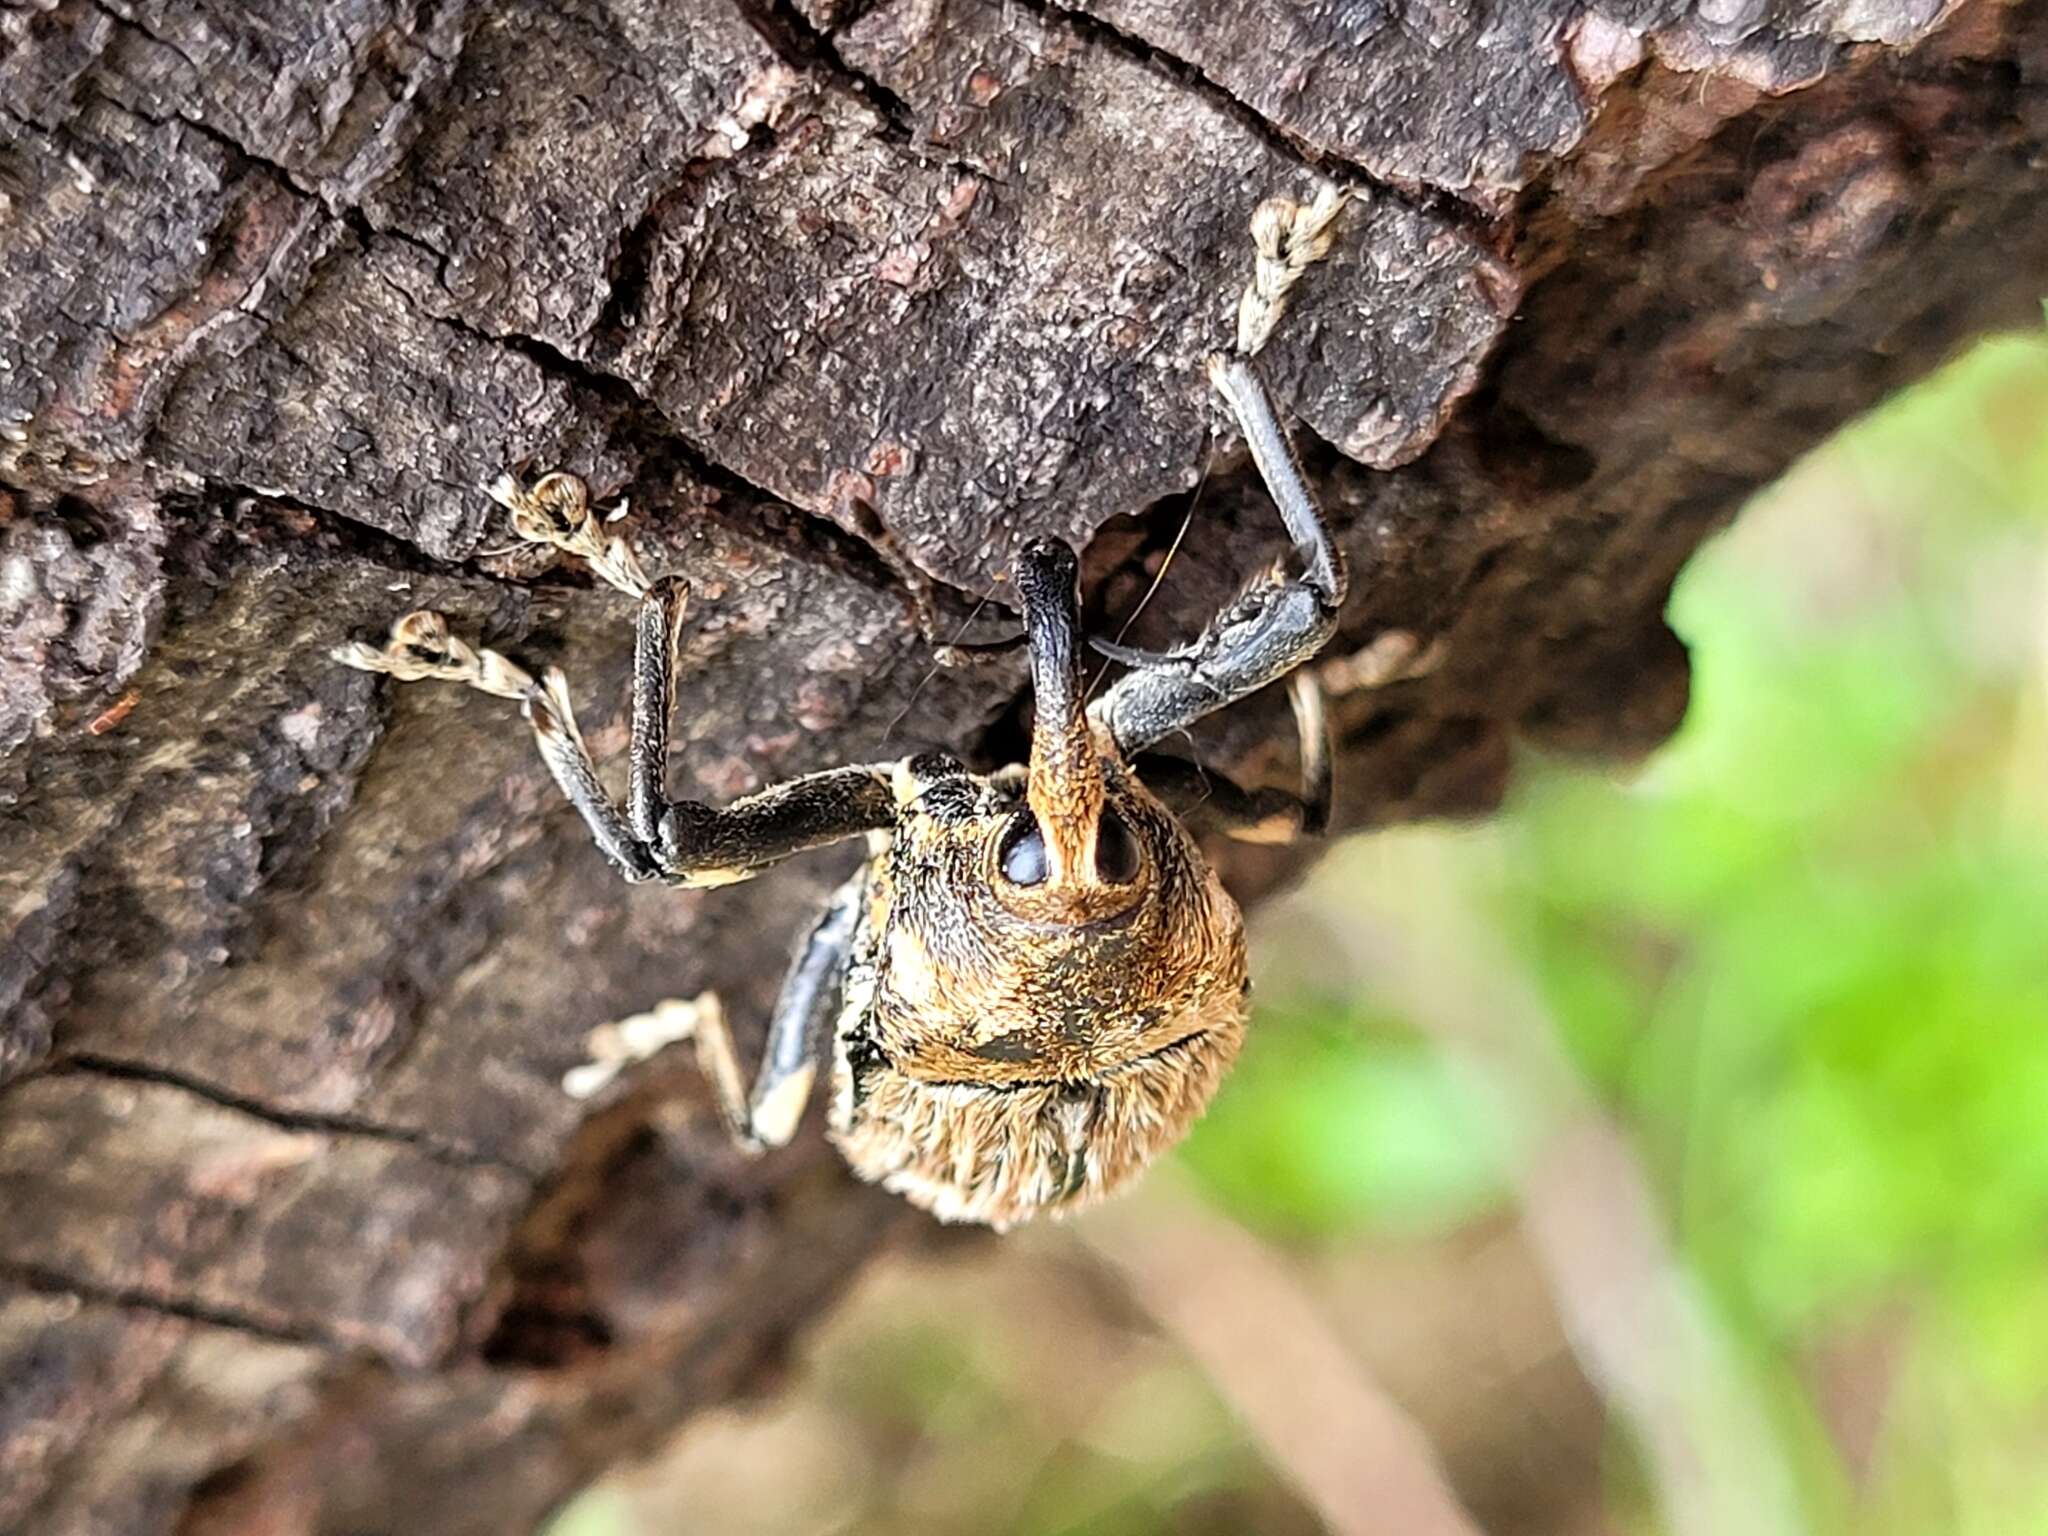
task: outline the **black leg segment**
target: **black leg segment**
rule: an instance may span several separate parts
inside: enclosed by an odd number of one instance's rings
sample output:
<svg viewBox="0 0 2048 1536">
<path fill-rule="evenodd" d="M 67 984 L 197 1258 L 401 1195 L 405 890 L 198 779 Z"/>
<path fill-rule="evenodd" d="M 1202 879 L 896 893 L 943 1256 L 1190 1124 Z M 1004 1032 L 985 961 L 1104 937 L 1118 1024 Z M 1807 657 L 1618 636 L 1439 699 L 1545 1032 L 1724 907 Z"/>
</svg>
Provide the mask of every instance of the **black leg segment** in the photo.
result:
<svg viewBox="0 0 2048 1536">
<path fill-rule="evenodd" d="M 846 972 L 869 875 L 866 866 L 837 890 L 806 937 L 784 981 L 770 1021 L 762 1062 L 748 1101 L 748 1129 L 751 1139 L 766 1147 L 786 1144 L 799 1124 L 818 1075 L 829 1055 L 832 1025 L 841 1002 Z"/>
<path fill-rule="evenodd" d="M 1312 674 L 1304 668 L 1290 677 L 1290 695 L 1297 723 L 1303 783 L 1300 793 L 1273 788 L 1248 789 L 1187 759 L 1152 753 L 1140 754 L 1133 765 L 1142 782 L 1183 821 L 1198 831 L 1213 831 L 1244 842 L 1283 843 L 1322 835 L 1329 826 L 1333 784 L 1330 746 L 1321 692 Z"/>
<path fill-rule="evenodd" d="M 562 674 L 554 668 L 527 696 L 527 710 L 547 765 L 566 795 L 582 815 L 597 845 L 626 878 L 635 882 L 656 879 L 683 886 L 712 886 L 740 881 L 793 854 L 894 824 L 895 802 L 889 765 L 855 765 L 812 774 L 769 788 L 720 810 L 694 801 L 670 801 L 665 796 L 666 756 L 685 588 L 671 578 L 652 584 L 640 604 L 633 683 L 628 805 L 623 813 L 605 792 L 575 724 Z"/>
<path fill-rule="evenodd" d="M 1307 486 L 1262 384 L 1248 359 L 1225 356 L 1211 361 L 1211 378 L 1233 412 L 1305 569 L 1299 576 L 1286 576 L 1277 568 L 1252 583 L 1195 641 L 1176 651 L 1159 655 L 1121 654 L 1135 666 L 1096 702 L 1090 713 L 1107 726 L 1126 755 L 1140 752 L 1207 715 L 1267 685 L 1315 655 L 1331 637 L 1348 584 L 1343 559 Z"/>
<path fill-rule="evenodd" d="M 661 811 L 666 801 L 666 770 L 670 719 L 674 709 L 676 658 L 688 589 L 673 575 L 652 583 L 638 607 L 632 691 L 628 817 L 636 838 L 650 847 L 658 842 Z"/>
</svg>

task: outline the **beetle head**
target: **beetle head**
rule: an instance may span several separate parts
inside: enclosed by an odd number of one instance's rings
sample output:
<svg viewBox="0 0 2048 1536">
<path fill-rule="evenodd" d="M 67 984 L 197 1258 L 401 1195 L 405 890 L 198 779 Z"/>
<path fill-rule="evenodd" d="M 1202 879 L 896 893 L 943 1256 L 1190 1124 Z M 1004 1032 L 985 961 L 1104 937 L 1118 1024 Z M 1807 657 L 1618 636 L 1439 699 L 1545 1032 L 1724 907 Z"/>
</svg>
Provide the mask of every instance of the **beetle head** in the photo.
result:
<svg viewBox="0 0 2048 1536">
<path fill-rule="evenodd" d="M 846 1146 L 855 1165 L 943 1214 L 998 1221 L 1105 1192 L 1186 1131 L 1234 1057 L 1243 1027 L 1246 978 L 1242 918 L 1187 831 L 1130 771 L 1106 729 L 1090 723 L 1084 707 L 1074 555 L 1060 544 L 1027 548 L 1016 576 L 1032 650 L 1037 712 L 1024 782 L 938 773 L 898 787 L 903 804 L 880 894 L 886 902 L 870 1024 L 877 1068 L 852 1087 L 875 1144 Z"/>
</svg>

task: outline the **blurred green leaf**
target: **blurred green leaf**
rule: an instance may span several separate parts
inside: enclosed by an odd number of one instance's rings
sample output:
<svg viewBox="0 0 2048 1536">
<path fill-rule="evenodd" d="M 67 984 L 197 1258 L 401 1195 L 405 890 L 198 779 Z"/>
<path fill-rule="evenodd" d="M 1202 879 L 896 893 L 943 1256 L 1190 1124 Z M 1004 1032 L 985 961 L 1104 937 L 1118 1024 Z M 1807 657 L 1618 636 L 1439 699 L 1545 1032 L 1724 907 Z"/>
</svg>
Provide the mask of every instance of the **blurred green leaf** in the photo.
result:
<svg viewBox="0 0 2048 1536">
<path fill-rule="evenodd" d="M 1694 660 L 1694 702 L 1679 737 L 1629 782 L 1531 762 L 1494 840 L 1444 837 L 1439 853 L 1455 898 L 1494 914 L 1521 954 L 1583 1071 L 1644 1149 L 1682 1251 L 1786 1391 L 1785 1422 L 1815 1426 L 1798 1448 L 1844 1521 L 1894 1532 L 2048 1530 L 2048 1298 L 2048 337 L 1990 342 L 1816 453 L 1688 566 L 1669 608 Z M 1501 1118 L 1418 1037 L 1362 1000 L 1292 998 L 1269 976 L 1280 1003 L 1261 1010 L 1236 1076 L 1186 1150 L 1206 1189 L 1251 1225 L 1291 1238 L 1444 1228 L 1503 1198 Z M 1876 1491 L 1862 1513 L 1828 1456 L 1814 1367 L 1868 1334 L 1894 1341 L 1865 1390 L 1879 1394 Z"/>
<path fill-rule="evenodd" d="M 2048 343 L 2036 338 L 1995 343 L 1879 413 L 1800 470 L 1686 571 L 1670 610 L 1695 659 L 1694 706 L 1679 737 L 1633 786 L 1539 766 L 1507 822 L 1512 852 L 1473 873 L 1472 898 L 1492 903 L 1523 947 L 1567 1038 L 1649 1149 L 1685 1251 L 1761 1347 L 1798 1362 L 1867 1327 L 1899 1331 L 1905 1353 L 1939 1358 L 1901 1374 L 1884 1411 L 1919 1430 L 1886 1443 L 1901 1506 L 1940 1511 L 1942 1524 L 1886 1524 L 1887 1530 L 2048 1528 L 1995 1523 L 1994 1511 L 2048 1508 L 2048 1475 L 2015 1494 L 2013 1457 L 2035 1457 L 2048 1413 L 2048 753 L 2041 721 L 2048 625 Z M 1976 1472 L 1950 1454 L 1958 1434 L 1986 1452 Z"/>
<path fill-rule="evenodd" d="M 1454 1225 L 1501 1199 L 1504 1148 L 1481 1091 L 1426 1044 L 1380 1021 L 1361 1019 L 1341 1008 L 1304 1005 L 1259 1010 L 1231 1084 L 1187 1143 L 1185 1157 L 1206 1189 L 1241 1219 L 1272 1234 L 1293 1237 L 1329 1237 L 1367 1229 L 1417 1231 Z"/>
<path fill-rule="evenodd" d="M 542 1527 L 541 1536 L 636 1536 L 637 1527 L 633 1519 L 630 1500 L 616 1489 L 598 1485 L 571 1499 Z"/>
</svg>

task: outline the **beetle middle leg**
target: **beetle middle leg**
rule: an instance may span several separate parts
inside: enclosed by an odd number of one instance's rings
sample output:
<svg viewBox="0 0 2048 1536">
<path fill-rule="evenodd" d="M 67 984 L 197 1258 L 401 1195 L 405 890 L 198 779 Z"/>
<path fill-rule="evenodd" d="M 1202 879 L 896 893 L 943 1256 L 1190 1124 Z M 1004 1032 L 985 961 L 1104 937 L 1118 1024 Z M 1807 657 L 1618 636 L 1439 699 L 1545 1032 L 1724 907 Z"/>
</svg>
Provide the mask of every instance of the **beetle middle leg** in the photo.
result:
<svg viewBox="0 0 2048 1536">
<path fill-rule="evenodd" d="M 836 891 L 804 937 L 784 981 L 770 1018 L 762 1059 L 750 1090 L 723 1007 L 691 1006 L 685 1015 L 686 1027 L 666 1037 L 664 1044 L 688 1038 L 732 1138 L 743 1151 L 757 1153 L 788 1144 L 798 1128 L 830 1049 L 830 1027 L 842 994 L 867 877 L 865 866 Z"/>
<path fill-rule="evenodd" d="M 785 1145 L 794 1135 L 830 1049 L 830 1030 L 843 994 L 868 875 L 865 866 L 836 891 L 804 939 L 786 976 L 771 1015 L 763 1055 L 750 1094 L 739 1095 L 740 1072 L 730 1033 L 720 1025 L 718 1042 L 699 1037 L 699 1061 L 719 1094 L 728 1122 L 742 1145 L 756 1150 Z"/>
<path fill-rule="evenodd" d="M 762 1059 L 749 1090 L 723 1006 L 715 993 L 663 1001 L 646 1012 L 600 1026 L 587 1037 L 592 1059 L 565 1073 L 561 1086 L 572 1097 L 585 1100 L 607 1088 L 624 1069 L 686 1039 L 693 1045 L 698 1066 L 711 1087 L 722 1118 L 740 1148 L 754 1153 L 787 1144 L 801 1122 L 817 1078 L 829 1058 L 832 1022 L 842 997 L 869 870 L 865 865 L 832 896 L 807 931 L 786 975 L 770 1018 Z"/>
</svg>

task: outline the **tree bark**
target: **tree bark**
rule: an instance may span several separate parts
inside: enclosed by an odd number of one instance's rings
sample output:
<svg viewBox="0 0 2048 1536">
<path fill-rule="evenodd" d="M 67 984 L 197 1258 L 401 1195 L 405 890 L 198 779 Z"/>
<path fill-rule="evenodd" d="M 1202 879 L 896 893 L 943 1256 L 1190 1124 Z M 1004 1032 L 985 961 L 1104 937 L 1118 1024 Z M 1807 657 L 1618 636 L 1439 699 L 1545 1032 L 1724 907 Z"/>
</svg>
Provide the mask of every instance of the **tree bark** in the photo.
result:
<svg viewBox="0 0 2048 1536">
<path fill-rule="evenodd" d="M 0 727 L 0 1531 L 512 1533 L 703 1405 L 763 1384 L 791 1332 L 917 1216 L 847 1179 L 816 1137 L 755 1165 L 727 1151 L 688 1063 L 655 1059 L 590 1108 L 559 1089 L 596 1023 L 715 987 L 749 1040 L 801 918 L 847 866 L 824 854 L 729 891 L 626 890 L 589 846 L 503 701 L 350 674 L 325 654 L 419 605 L 525 661 L 566 666 L 600 758 L 622 747 L 628 607 L 578 571 L 518 552 L 480 486 L 510 464 L 571 468 L 628 500 L 644 562 L 693 585 L 675 762 L 677 791 L 720 799 L 811 768 L 938 743 L 995 761 L 1020 741 L 1021 673 L 933 671 L 918 602 L 946 629 L 1003 610 L 1001 574 L 1029 536 L 1085 543 L 1095 627 L 1119 628 L 1187 525 L 1133 644 L 1182 638 L 1281 542 L 1246 466 L 1207 458 L 1215 416 L 1199 361 L 1227 337 L 1256 201 L 1334 177 L 1359 194 L 1266 358 L 1357 573 L 1337 655 L 1398 626 L 1435 648 L 1428 675 L 1337 701 L 1343 824 L 1485 812 L 1502 792 L 1514 740 L 1600 756 L 1648 751 L 1684 712 L 1687 656 L 1661 615 L 1680 565 L 1756 489 L 1833 428 L 1986 329 L 2037 320 L 2048 256 L 2048 5 L 1987 0 L 1417 0 L 1300 7 L 1280 0 L 600 0 L 469 5 L 460 0 L 12 0 L 0 6 Z M 1284 703 L 1257 699 L 1201 740 L 1206 759 L 1283 780 Z M 1233 851 L 1229 871 L 1249 897 L 1287 875 L 1289 857 Z"/>
</svg>

